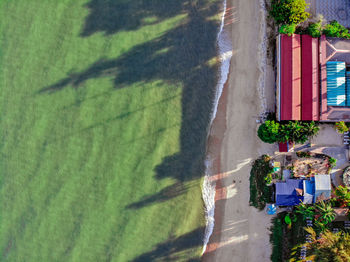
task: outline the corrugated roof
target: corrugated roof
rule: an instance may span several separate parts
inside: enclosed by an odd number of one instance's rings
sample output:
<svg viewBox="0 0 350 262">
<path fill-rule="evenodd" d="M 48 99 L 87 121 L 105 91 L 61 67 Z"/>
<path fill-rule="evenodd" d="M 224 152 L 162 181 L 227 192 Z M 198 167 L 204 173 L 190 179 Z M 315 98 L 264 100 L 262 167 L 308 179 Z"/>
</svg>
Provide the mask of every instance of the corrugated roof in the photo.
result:
<svg viewBox="0 0 350 262">
<path fill-rule="evenodd" d="M 317 175 L 314 177 L 315 187 L 315 191 L 314 202 L 318 202 L 316 201 L 321 198 L 324 200 L 329 199 L 331 196 L 331 182 L 330 175 Z"/>
<path fill-rule="evenodd" d="M 276 205 L 281 206 L 292 206 L 300 204 L 301 201 L 303 201 L 303 196 L 299 196 L 296 191 L 295 189 L 303 189 L 303 180 L 293 179 L 287 179 L 286 182 L 278 182 L 275 184 L 276 188 Z"/>
<path fill-rule="evenodd" d="M 335 61 L 330 61 L 326 63 L 327 71 L 327 105 L 330 106 L 345 106 L 346 104 L 345 85 L 345 75 L 346 67 L 345 62 Z"/>
<path fill-rule="evenodd" d="M 319 84 L 319 47 L 318 38 L 313 38 L 308 35 L 302 35 L 302 45 L 301 49 L 302 53 L 301 65 L 302 69 L 302 97 L 302 120 L 307 121 L 312 121 L 310 120 L 319 121 L 319 97 L 320 93 Z"/>
<path fill-rule="evenodd" d="M 346 74 L 346 106 L 350 106 L 350 71 L 347 71 Z"/>
<path fill-rule="evenodd" d="M 290 36 L 286 35 L 281 35 L 280 46 L 281 55 L 280 82 L 281 87 L 280 98 L 280 120 L 301 120 L 301 40 L 300 35 L 294 35 Z"/>
</svg>

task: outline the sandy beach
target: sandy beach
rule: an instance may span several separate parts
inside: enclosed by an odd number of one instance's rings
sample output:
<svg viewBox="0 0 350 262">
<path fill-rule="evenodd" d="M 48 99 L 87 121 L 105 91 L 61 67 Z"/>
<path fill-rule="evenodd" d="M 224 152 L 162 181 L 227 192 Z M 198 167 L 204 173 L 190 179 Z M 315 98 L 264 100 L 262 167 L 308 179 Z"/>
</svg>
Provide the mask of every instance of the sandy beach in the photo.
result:
<svg viewBox="0 0 350 262">
<path fill-rule="evenodd" d="M 247 261 L 270 261 L 271 249 L 269 239 L 270 217 L 254 208 L 249 206 L 249 175 L 252 161 L 264 153 L 272 154 L 276 147 L 261 143 L 256 135 L 257 125 L 256 120 L 263 110 L 274 110 L 274 77 L 271 58 L 265 59 L 261 52 L 264 31 L 261 26 L 264 21 L 264 16 L 259 1 L 233 0 L 227 0 L 228 12 L 224 30 L 231 34 L 232 39 L 233 53 L 230 65 L 230 74 L 219 102 L 217 114 L 211 129 L 208 145 L 208 153 L 213 162 L 210 180 L 216 184 L 215 209 L 215 226 L 202 260 L 207 261 L 236 261 L 240 262 Z M 263 69 L 260 67 L 263 61 Z"/>
</svg>

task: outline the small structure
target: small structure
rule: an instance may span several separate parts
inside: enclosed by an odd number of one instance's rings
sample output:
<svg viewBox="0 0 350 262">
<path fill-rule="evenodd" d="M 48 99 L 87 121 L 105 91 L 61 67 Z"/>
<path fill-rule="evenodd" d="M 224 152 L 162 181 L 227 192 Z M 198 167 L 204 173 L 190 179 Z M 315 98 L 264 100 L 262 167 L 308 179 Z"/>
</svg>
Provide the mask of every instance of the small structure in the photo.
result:
<svg viewBox="0 0 350 262">
<path fill-rule="evenodd" d="M 302 200 L 303 202 L 303 196 L 298 192 L 301 192 L 297 189 L 303 190 L 303 180 L 297 179 L 287 179 L 286 182 L 278 182 L 275 184 L 276 188 L 276 205 L 279 206 L 291 206 L 298 205 Z"/>
<path fill-rule="evenodd" d="M 290 152 L 293 148 L 294 144 L 290 142 L 284 142 L 286 143 L 281 143 L 277 144 L 279 145 L 279 152 Z"/>
<path fill-rule="evenodd" d="M 315 189 L 314 202 L 318 202 L 318 201 L 330 199 L 331 195 L 331 182 L 330 175 L 317 175 L 313 178 L 315 182 Z"/>
<path fill-rule="evenodd" d="M 275 184 L 276 192 L 275 196 L 275 200 L 277 206 L 294 206 L 300 204 L 301 201 L 305 204 L 312 204 L 319 201 L 324 200 L 330 199 L 331 195 L 331 182 L 330 175 L 317 175 L 309 179 L 286 179 L 286 182 L 276 182 Z"/>
</svg>

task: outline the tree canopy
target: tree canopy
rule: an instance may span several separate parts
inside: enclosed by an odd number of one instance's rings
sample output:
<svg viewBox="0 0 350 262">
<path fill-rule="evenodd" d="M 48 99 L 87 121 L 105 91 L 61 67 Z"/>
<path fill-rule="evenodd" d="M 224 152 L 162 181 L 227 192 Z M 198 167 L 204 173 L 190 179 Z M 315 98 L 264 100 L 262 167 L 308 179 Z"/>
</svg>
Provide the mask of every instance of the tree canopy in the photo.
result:
<svg viewBox="0 0 350 262">
<path fill-rule="evenodd" d="M 258 132 L 258 136 L 262 141 L 267 143 L 284 142 L 289 142 L 304 143 L 310 138 L 314 136 L 318 133 L 319 129 L 315 122 L 307 122 L 291 121 L 284 123 L 275 122 L 274 120 L 269 120 L 259 126 Z"/>
<path fill-rule="evenodd" d="M 305 11 L 308 6 L 308 4 L 304 1 L 306 0 L 272 0 L 271 3 L 271 9 L 270 13 L 272 17 L 274 17 L 275 21 L 279 24 L 289 24 L 289 25 L 293 24 L 297 25 L 304 21 L 308 19 L 310 15 L 309 13 Z"/>
</svg>

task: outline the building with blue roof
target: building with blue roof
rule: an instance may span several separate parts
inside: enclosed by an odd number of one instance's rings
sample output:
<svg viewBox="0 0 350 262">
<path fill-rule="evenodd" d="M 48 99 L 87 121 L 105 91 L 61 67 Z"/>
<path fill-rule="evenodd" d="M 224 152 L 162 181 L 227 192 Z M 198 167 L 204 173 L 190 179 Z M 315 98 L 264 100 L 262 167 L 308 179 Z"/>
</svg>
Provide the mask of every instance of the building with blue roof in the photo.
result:
<svg viewBox="0 0 350 262">
<path fill-rule="evenodd" d="M 312 204 L 321 200 L 325 200 L 330 199 L 331 195 L 331 182 L 330 175 L 316 175 L 309 180 L 305 179 L 288 179 L 284 182 L 279 182 L 275 183 L 275 198 L 277 206 L 294 206 L 300 204 L 301 201 L 305 204 Z"/>
<path fill-rule="evenodd" d="M 303 190 L 303 180 L 297 179 L 287 179 L 286 182 L 278 182 L 275 184 L 276 188 L 276 205 L 279 206 L 291 206 L 298 205 L 302 200 L 303 202 L 303 196 L 299 194 L 297 189 Z"/>
</svg>

